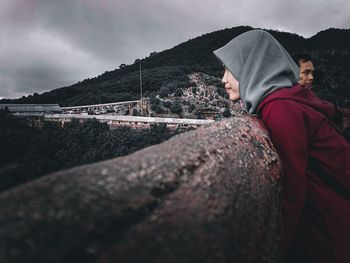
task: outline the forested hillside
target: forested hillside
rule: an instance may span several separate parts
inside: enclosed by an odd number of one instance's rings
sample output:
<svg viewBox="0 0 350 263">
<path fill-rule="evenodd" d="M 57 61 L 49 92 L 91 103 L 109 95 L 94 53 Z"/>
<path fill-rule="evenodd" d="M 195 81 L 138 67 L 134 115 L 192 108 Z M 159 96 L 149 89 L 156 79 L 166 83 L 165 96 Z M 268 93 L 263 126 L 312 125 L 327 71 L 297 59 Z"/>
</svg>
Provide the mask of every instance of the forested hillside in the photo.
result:
<svg viewBox="0 0 350 263">
<path fill-rule="evenodd" d="M 252 29 L 251 27 L 236 27 L 206 34 L 190 40 L 172 48 L 158 53 L 154 52 L 141 60 L 144 97 L 150 97 L 158 94 L 163 86 L 173 92 L 179 88 L 185 88 L 191 85 L 189 74 L 199 72 L 205 73 L 214 77 L 221 77 L 222 67 L 212 53 L 212 51 L 223 45 L 239 34 Z M 321 70 L 325 73 L 325 82 L 335 91 L 339 105 L 350 107 L 350 54 L 350 30 L 340 29 L 330 29 L 320 32 L 308 39 L 290 33 L 274 31 L 270 31 L 286 48 L 292 55 L 301 52 L 309 52 L 314 59 L 315 68 Z M 119 68 L 96 77 L 84 80 L 68 87 L 64 87 L 40 94 L 36 94 L 14 100 L 2 100 L 1 103 L 57 103 L 61 106 L 82 105 L 139 99 L 139 60 L 134 63 L 130 65 L 121 64 Z"/>
<path fill-rule="evenodd" d="M 129 154 L 146 147 L 155 144 L 160 143 L 181 132 L 179 131 L 171 131 L 163 125 L 153 125 L 151 129 L 139 130 L 123 127 L 110 130 L 106 123 L 101 123 L 95 119 L 88 120 L 82 123 L 75 119 L 71 123 L 67 123 L 63 128 L 54 123 L 46 123 L 41 129 L 29 126 L 24 119 L 20 119 L 12 115 L 7 110 L 0 110 L 0 191 L 2 191 L 42 176 L 48 173 L 84 164 L 95 162 Z"/>
</svg>

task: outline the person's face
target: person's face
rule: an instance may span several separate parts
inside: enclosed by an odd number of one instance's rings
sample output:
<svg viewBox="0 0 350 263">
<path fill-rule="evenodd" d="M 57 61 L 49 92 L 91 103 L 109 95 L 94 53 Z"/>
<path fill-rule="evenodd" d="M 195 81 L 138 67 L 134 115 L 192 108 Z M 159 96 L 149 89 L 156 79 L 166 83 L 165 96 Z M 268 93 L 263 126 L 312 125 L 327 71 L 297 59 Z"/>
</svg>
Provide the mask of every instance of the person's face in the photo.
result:
<svg viewBox="0 0 350 263">
<path fill-rule="evenodd" d="M 232 75 L 230 71 L 225 68 L 225 70 L 224 75 L 222 79 L 222 83 L 224 83 L 226 92 L 229 96 L 229 99 L 234 101 L 240 99 L 239 88 L 239 83 L 237 79 Z"/>
<path fill-rule="evenodd" d="M 313 77 L 314 67 L 312 62 L 310 61 L 306 61 L 304 62 L 300 62 L 299 65 L 300 65 L 299 72 L 299 79 L 298 83 L 303 86 L 311 86 L 313 82 Z"/>
</svg>

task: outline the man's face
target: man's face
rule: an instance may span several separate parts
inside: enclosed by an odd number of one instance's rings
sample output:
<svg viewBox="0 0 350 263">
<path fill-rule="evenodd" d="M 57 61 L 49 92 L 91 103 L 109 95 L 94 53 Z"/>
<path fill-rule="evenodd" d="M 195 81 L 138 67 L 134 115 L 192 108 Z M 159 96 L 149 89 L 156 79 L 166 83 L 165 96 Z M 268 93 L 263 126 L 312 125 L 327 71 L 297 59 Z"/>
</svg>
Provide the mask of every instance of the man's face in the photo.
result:
<svg viewBox="0 0 350 263">
<path fill-rule="evenodd" d="M 234 101 L 240 99 L 239 88 L 239 83 L 237 79 L 232 75 L 230 71 L 225 68 L 225 71 L 222 81 L 225 85 L 225 89 L 228 95 L 229 95 L 229 99 Z"/>
<path fill-rule="evenodd" d="M 299 65 L 300 65 L 299 72 L 299 79 L 298 83 L 303 86 L 311 86 L 313 82 L 313 77 L 314 67 L 312 62 L 310 61 L 306 61 L 304 62 L 300 62 Z"/>
</svg>

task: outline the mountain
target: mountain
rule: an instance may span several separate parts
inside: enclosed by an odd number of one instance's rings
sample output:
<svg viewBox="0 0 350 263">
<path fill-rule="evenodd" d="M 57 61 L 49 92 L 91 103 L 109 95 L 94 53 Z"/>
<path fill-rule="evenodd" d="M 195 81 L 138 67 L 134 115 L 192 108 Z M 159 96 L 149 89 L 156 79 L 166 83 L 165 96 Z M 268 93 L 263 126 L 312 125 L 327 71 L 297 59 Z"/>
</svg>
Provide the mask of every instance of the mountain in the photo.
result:
<svg viewBox="0 0 350 263">
<path fill-rule="evenodd" d="M 171 94 L 179 89 L 183 90 L 191 86 L 191 74 L 200 73 L 217 78 L 221 77 L 223 69 L 219 62 L 211 52 L 222 46 L 236 36 L 253 28 L 244 26 L 216 31 L 203 35 L 180 44 L 172 48 L 158 53 L 154 52 L 147 57 L 141 60 L 143 93 L 145 97 L 153 97 L 160 93 L 162 89 L 168 89 Z M 325 81 L 336 93 L 338 105 L 350 107 L 350 30 L 331 28 L 320 32 L 310 38 L 306 39 L 296 34 L 269 30 L 292 55 L 297 53 L 304 52 L 310 53 L 314 60 L 315 67 L 325 72 Z M 40 94 L 35 94 L 15 100 L 1 100 L 0 103 L 57 103 L 63 106 L 94 104 L 139 99 L 139 60 L 130 65 L 123 64 L 117 69 L 102 74 L 94 78 L 84 80 L 68 87 L 64 87 Z M 207 84 L 217 86 L 218 90 L 222 89 L 219 79 L 214 83 Z"/>
<path fill-rule="evenodd" d="M 310 49 L 314 50 L 321 49 L 345 49 L 349 50 L 350 48 L 350 30 L 348 29 L 341 29 L 332 28 L 325 30 L 318 33 L 307 40 L 308 45 Z"/>
</svg>

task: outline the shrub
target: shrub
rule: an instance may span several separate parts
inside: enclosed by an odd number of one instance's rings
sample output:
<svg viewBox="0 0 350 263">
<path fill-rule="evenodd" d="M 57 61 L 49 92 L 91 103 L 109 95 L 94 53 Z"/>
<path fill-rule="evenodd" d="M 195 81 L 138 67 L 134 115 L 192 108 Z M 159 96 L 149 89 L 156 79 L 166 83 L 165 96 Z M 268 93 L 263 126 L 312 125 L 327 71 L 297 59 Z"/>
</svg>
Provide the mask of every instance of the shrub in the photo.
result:
<svg viewBox="0 0 350 263">
<path fill-rule="evenodd" d="M 183 95 L 183 93 L 182 89 L 178 88 L 177 90 L 176 88 L 174 95 L 175 97 L 179 97 Z"/>
</svg>

